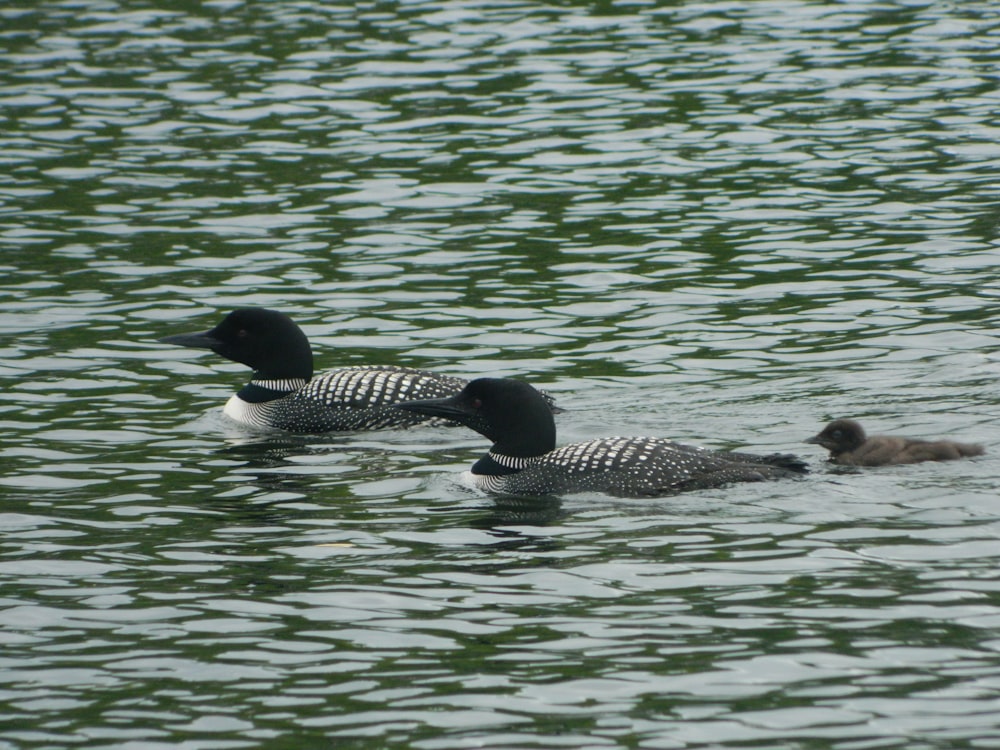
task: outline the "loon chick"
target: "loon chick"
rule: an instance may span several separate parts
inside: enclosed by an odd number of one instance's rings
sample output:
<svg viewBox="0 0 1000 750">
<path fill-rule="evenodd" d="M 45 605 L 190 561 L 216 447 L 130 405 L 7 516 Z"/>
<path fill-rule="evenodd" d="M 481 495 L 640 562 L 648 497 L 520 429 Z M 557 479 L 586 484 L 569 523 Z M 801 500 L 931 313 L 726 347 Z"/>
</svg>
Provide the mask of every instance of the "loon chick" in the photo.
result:
<svg viewBox="0 0 1000 750">
<path fill-rule="evenodd" d="M 471 381 L 460 393 L 451 397 L 401 403 L 398 409 L 459 421 L 494 442 L 491 450 L 474 464 L 471 471 L 476 487 L 492 492 L 525 496 L 548 495 L 592 491 L 623 497 L 657 497 L 744 481 L 759 481 L 793 476 L 807 471 L 804 462 L 789 454 L 764 456 L 708 450 L 653 437 L 610 437 L 555 448 L 556 436 L 555 423 L 540 393 L 526 383 L 511 379 L 482 378 Z"/>
<path fill-rule="evenodd" d="M 932 441 L 880 435 L 868 437 L 859 422 L 847 419 L 839 419 L 831 422 L 819 433 L 805 442 L 822 446 L 830 451 L 830 462 L 841 465 L 860 466 L 878 466 L 915 463 L 927 461 L 944 461 L 980 455 L 985 451 L 981 445 L 961 443 L 947 440 Z"/>
<path fill-rule="evenodd" d="M 426 417 L 392 408 L 394 403 L 410 399 L 441 397 L 458 393 L 468 381 L 427 371 L 397 366 L 365 366 L 336 369 L 313 378 L 313 359 L 310 345 L 304 332 L 285 314 L 273 310 L 245 307 L 231 312 L 213 329 L 200 333 L 172 335 L 159 339 L 163 343 L 210 350 L 224 357 L 251 367 L 254 371 L 249 382 L 228 400 L 224 411 L 227 416 L 247 425 L 304 433 L 403 427 L 428 421 Z"/>
</svg>

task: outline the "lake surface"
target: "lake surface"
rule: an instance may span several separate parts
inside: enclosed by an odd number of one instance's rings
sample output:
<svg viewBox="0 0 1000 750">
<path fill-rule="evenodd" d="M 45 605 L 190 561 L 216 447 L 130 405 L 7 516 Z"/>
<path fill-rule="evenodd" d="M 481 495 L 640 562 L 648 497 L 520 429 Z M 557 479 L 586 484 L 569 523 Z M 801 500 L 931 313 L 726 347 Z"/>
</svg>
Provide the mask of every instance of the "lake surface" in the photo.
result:
<svg viewBox="0 0 1000 750">
<path fill-rule="evenodd" d="M 94 2 L 6 3 L 0 15 L 0 748 L 181 748 L 973 748 L 1000 747 L 1000 246 L 1000 15 L 994 2 L 398 3 Z M 578 496 L 529 502 L 478 496 L 454 480 L 487 448 L 481 436 L 456 427 L 304 438 L 254 434 L 226 422 L 220 407 L 249 374 L 237 363 L 156 343 L 161 335 L 208 328 L 233 307 L 280 307 L 309 333 L 320 370 L 348 364 L 398 363 L 462 375 L 523 376 L 558 396 L 560 442 L 614 434 L 658 435 L 714 447 L 796 452 L 812 462 L 810 477 L 637 502 Z M 859 417 L 872 431 L 982 441 L 988 453 L 975 461 L 835 472 L 805 439 L 836 416 Z"/>
</svg>

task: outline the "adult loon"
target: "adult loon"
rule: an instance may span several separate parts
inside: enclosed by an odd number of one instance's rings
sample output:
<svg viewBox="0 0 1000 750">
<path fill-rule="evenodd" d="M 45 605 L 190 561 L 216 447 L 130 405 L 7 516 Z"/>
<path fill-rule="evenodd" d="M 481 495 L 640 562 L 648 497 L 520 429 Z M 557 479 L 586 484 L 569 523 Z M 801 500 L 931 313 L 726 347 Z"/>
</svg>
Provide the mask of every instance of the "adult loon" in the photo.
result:
<svg viewBox="0 0 1000 750">
<path fill-rule="evenodd" d="M 428 421 L 428 417 L 392 408 L 399 401 L 454 395 L 465 386 L 467 380 L 427 371 L 397 366 L 360 366 L 338 369 L 313 377 L 313 359 L 310 344 L 304 332 L 284 313 L 262 308 L 243 308 L 229 313 L 215 328 L 204 332 L 173 335 L 158 339 L 164 343 L 210 350 L 224 357 L 251 367 L 254 371 L 248 383 L 228 400 L 224 410 L 226 415 L 241 423 L 262 428 L 272 428 L 301 433 L 404 427 Z"/>
<path fill-rule="evenodd" d="M 468 383 L 459 394 L 450 397 L 401 403 L 397 408 L 431 416 L 444 417 L 464 424 L 494 442 L 491 450 L 474 464 L 471 471 L 476 487 L 492 492 L 526 496 L 552 495 L 592 491 L 623 497 L 658 497 L 696 489 L 715 487 L 735 482 L 777 479 L 807 472 L 804 462 L 788 454 L 761 456 L 742 453 L 715 451 L 681 444 L 655 437 L 610 437 L 555 448 L 556 436 L 555 423 L 540 394 L 528 384 L 514 379 L 479 378 Z"/>
<path fill-rule="evenodd" d="M 879 435 L 868 437 L 860 423 L 849 419 L 839 419 L 831 422 L 818 434 L 805 440 L 806 443 L 817 444 L 830 451 L 829 461 L 836 464 L 855 466 L 878 466 L 915 463 L 927 461 L 944 461 L 980 455 L 985 452 L 981 445 L 942 440 L 931 441 L 894 436 Z"/>
</svg>

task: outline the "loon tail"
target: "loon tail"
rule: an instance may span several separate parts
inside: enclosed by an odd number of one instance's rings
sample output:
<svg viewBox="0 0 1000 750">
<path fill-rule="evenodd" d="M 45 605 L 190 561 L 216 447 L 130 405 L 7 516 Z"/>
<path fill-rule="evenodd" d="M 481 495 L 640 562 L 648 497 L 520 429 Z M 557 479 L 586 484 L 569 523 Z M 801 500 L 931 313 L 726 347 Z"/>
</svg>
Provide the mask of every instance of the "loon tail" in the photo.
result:
<svg viewBox="0 0 1000 750">
<path fill-rule="evenodd" d="M 728 456 L 730 460 L 745 463 L 762 464 L 784 469 L 794 473 L 803 474 L 809 473 L 808 464 L 796 455 L 787 453 L 761 454 L 745 453 L 733 451 L 721 451 L 721 456 Z"/>
<path fill-rule="evenodd" d="M 792 472 L 800 474 L 809 474 L 809 469 L 808 464 L 798 457 L 792 454 L 771 454 L 763 457 L 766 464 L 785 469 Z"/>
</svg>

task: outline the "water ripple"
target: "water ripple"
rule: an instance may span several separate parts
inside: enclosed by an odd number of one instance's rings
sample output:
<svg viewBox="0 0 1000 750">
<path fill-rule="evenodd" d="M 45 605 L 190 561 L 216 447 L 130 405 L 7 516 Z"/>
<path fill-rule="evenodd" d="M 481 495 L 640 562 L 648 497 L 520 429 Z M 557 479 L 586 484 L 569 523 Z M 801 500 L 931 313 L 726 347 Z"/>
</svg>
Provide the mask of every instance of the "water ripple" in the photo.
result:
<svg viewBox="0 0 1000 750">
<path fill-rule="evenodd" d="M 0 76 L 0 246 L 0 378 L 0 530 L 3 743 L 46 748 L 78 737 L 96 747 L 329 745 L 421 747 L 685 747 L 816 744 L 838 748 L 994 746 L 997 737 L 996 398 L 996 15 L 989 3 L 710 3 L 589 8 L 563 5 L 411 3 L 402 8 L 217 1 L 192 10 L 56 5 L 1 9 L 6 57 Z M 258 435 L 225 422 L 218 410 L 248 374 L 242 366 L 156 343 L 163 334 L 210 325 L 222 311 L 249 304 L 283 308 L 304 325 L 320 367 L 390 361 L 468 375 L 523 375 L 558 394 L 560 442 L 614 433 L 656 434 L 717 447 L 794 451 L 811 459 L 814 472 L 802 481 L 708 491 L 650 503 L 587 496 L 532 502 L 481 497 L 452 480 L 487 447 L 477 434 L 441 429 L 318 438 Z M 975 461 L 859 472 L 831 470 L 804 440 L 829 418 L 851 415 L 880 431 L 982 440 L 989 452 Z"/>
</svg>

